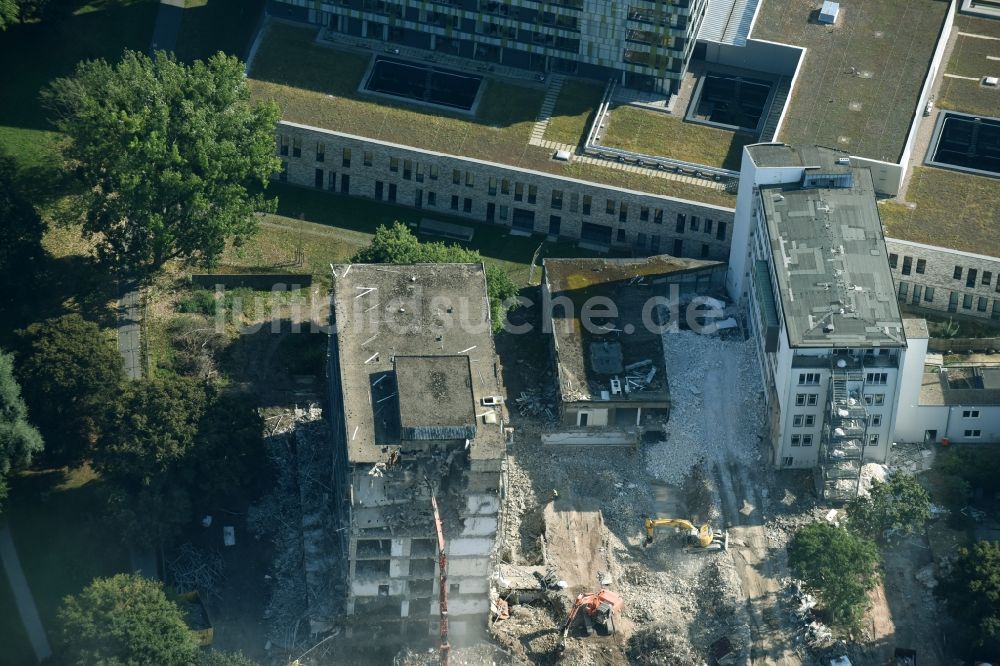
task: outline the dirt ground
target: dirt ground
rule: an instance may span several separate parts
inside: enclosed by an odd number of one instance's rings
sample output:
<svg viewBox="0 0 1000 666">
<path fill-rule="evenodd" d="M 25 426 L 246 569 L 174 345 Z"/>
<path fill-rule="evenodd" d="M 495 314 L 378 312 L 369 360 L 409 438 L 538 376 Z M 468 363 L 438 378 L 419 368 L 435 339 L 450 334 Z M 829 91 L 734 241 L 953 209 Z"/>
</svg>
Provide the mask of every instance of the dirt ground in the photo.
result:
<svg viewBox="0 0 1000 666">
<path fill-rule="evenodd" d="M 811 472 L 773 472 L 758 416 L 764 414 L 757 395 L 747 395 L 755 380 L 746 347 L 738 341 L 692 340 L 682 337 L 668 344 L 667 359 L 675 405 L 667 441 L 637 450 L 542 446 L 539 435 L 548 424 L 512 413 L 515 441 L 509 457 L 508 528 L 499 538 L 507 561 L 517 564 L 552 565 L 568 586 L 559 602 L 511 607 L 511 617 L 492 626 L 495 638 L 514 663 L 553 664 L 668 664 L 827 665 L 832 658 L 847 654 L 855 666 L 884 666 L 895 647 L 914 647 L 932 663 L 948 663 L 942 651 L 936 605 L 914 573 L 930 562 L 930 553 L 917 539 L 886 549 L 885 584 L 872 592 L 872 604 L 859 635 L 833 635 L 829 640 L 815 641 L 807 626 L 817 617 L 810 611 L 800 612 L 797 587 L 788 570 L 785 546 L 796 528 L 825 517 L 830 508 L 816 499 Z M 564 653 L 556 651 L 558 629 L 571 599 L 579 591 L 597 591 L 601 586 L 619 593 L 624 601 L 620 633 L 612 636 L 573 634 Z M 717 530 L 728 530 L 731 545 L 727 553 L 686 549 L 683 536 L 667 529 L 657 531 L 653 546 L 644 549 L 644 516 L 691 517 L 710 521 Z M 505 367 L 505 380 L 512 395 L 553 382 L 551 370 L 534 361 Z M 559 490 L 559 499 L 551 503 L 552 489 Z M 677 395 L 687 404 L 679 409 Z"/>
</svg>

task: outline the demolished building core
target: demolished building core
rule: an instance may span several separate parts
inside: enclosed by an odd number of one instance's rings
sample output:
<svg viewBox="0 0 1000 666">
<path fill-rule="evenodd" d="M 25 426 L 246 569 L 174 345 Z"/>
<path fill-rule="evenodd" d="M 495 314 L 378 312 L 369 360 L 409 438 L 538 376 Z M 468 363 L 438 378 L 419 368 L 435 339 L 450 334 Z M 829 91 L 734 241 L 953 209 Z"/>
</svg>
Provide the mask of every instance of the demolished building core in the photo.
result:
<svg viewBox="0 0 1000 666">
<path fill-rule="evenodd" d="M 498 524 L 501 465 L 505 450 L 503 407 L 488 399 L 500 394 L 499 368 L 493 343 L 484 268 L 479 264 L 363 265 L 334 266 L 333 313 L 335 332 L 330 345 L 330 385 L 335 453 L 334 483 L 348 572 L 346 612 L 371 622 L 399 624 L 399 633 L 414 637 L 437 631 L 437 557 L 430 497 L 433 492 L 440 506 L 448 550 L 449 610 L 452 635 L 483 626 L 489 607 L 487 587 Z"/>
<path fill-rule="evenodd" d="M 672 325 L 672 317 L 684 318 L 679 312 L 670 313 L 672 307 L 697 295 L 719 290 L 724 281 L 725 265 L 720 262 L 686 259 L 662 255 L 639 259 L 548 259 L 544 260 L 543 299 L 550 322 L 552 351 L 557 371 L 560 401 L 560 432 L 543 437 L 547 443 L 586 444 L 636 444 L 645 431 L 661 432 L 669 415 L 670 401 L 660 328 Z M 671 294 L 671 285 L 678 287 Z"/>
</svg>

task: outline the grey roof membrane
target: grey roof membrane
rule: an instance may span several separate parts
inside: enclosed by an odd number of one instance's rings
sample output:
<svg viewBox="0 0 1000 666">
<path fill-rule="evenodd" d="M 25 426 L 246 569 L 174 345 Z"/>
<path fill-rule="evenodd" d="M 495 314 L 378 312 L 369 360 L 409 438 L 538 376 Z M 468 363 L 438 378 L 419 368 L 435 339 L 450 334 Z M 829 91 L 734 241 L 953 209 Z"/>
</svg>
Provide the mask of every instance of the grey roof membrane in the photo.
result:
<svg viewBox="0 0 1000 666">
<path fill-rule="evenodd" d="M 334 265 L 333 301 L 338 349 L 341 393 L 349 463 L 377 463 L 400 444 L 400 428 L 427 430 L 467 426 L 482 413 L 495 408 L 478 407 L 483 397 L 500 395 L 483 264 L 358 265 Z M 503 456 L 504 442 L 499 412 L 495 423 L 477 422 L 469 453 L 472 460 L 493 460 Z"/>
<path fill-rule="evenodd" d="M 886 247 L 876 206 L 872 177 L 868 169 L 855 168 L 851 187 L 801 189 L 798 185 L 762 186 L 759 190 L 778 281 L 778 291 L 790 344 L 794 347 L 905 347 L 903 327 L 888 263 Z"/>
</svg>

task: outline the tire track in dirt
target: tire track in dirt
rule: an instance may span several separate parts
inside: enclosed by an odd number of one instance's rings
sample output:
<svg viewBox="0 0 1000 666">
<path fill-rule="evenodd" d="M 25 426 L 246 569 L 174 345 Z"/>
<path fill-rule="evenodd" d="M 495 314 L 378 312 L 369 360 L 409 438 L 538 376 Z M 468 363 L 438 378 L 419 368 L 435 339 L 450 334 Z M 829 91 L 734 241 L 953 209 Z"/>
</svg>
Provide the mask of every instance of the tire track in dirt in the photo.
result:
<svg viewBox="0 0 1000 666">
<path fill-rule="evenodd" d="M 728 471 L 736 492 L 736 501 L 741 509 L 736 512 L 738 525 L 730 531 L 730 549 L 746 598 L 752 621 L 752 636 L 751 664 L 762 664 L 782 666 L 796 666 L 804 662 L 795 645 L 795 633 L 786 620 L 787 615 L 781 607 L 782 587 L 781 580 L 787 576 L 782 552 L 769 548 L 764 523 L 765 506 L 760 484 L 751 478 L 746 466 L 731 463 Z"/>
</svg>

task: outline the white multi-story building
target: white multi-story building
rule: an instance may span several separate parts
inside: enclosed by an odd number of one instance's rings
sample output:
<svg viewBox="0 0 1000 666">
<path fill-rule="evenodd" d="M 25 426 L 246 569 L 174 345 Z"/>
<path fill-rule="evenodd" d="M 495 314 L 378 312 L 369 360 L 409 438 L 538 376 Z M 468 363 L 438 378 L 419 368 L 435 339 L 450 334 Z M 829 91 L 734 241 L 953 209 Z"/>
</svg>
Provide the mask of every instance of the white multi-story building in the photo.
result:
<svg viewBox="0 0 1000 666">
<path fill-rule="evenodd" d="M 854 492 L 863 462 L 885 462 L 890 446 L 907 347 L 906 336 L 896 299 L 870 171 L 853 165 L 847 153 L 822 147 L 795 148 L 782 144 L 756 144 L 744 149 L 727 284 L 730 296 L 745 307 L 752 337 L 758 341 L 760 368 L 764 383 L 775 467 L 782 468 L 816 468 L 826 498 L 842 500 Z"/>
</svg>

